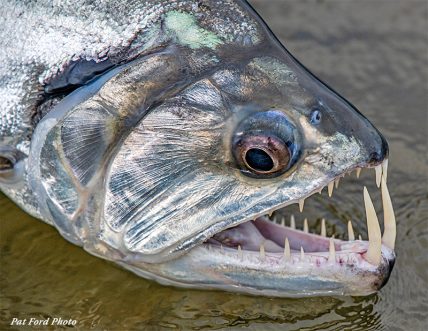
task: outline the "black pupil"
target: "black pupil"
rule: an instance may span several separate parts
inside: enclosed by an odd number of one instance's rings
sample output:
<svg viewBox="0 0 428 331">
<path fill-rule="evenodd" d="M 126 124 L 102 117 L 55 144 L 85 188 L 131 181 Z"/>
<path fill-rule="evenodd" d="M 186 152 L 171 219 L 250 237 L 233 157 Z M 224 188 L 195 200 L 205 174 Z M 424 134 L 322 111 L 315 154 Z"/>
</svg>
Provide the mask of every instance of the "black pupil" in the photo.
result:
<svg viewBox="0 0 428 331">
<path fill-rule="evenodd" d="M 252 169 L 260 171 L 268 171 L 272 169 L 274 165 L 273 161 L 269 155 L 264 151 L 260 149 L 254 148 L 253 149 L 249 149 L 246 153 L 245 158 L 247 163 Z"/>
</svg>

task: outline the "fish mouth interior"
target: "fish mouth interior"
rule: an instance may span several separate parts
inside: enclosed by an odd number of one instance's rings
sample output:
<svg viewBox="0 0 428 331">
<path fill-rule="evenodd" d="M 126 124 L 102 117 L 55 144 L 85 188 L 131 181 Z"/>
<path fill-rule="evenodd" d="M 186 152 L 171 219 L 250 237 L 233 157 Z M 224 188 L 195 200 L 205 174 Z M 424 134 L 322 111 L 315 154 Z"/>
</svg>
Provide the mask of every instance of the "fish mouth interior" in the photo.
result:
<svg viewBox="0 0 428 331">
<path fill-rule="evenodd" d="M 360 237 L 356 238 L 353 229 L 352 222 L 348 220 L 348 229 L 347 240 L 343 240 L 332 237 L 328 238 L 326 231 L 326 219 L 321 219 L 321 230 L 319 234 L 310 232 L 307 219 L 304 220 L 303 229 L 297 229 L 294 216 L 286 217 L 288 205 L 273 211 L 266 215 L 257 217 L 235 226 L 220 231 L 202 244 L 210 248 L 230 251 L 235 250 L 236 254 L 241 257 L 245 254 L 258 254 L 262 259 L 268 256 L 279 259 L 285 259 L 289 261 L 300 261 L 311 262 L 319 265 L 327 261 L 343 264 L 349 264 L 353 265 L 363 261 L 375 266 L 379 265 L 385 250 L 393 252 L 394 248 L 396 232 L 395 218 L 386 183 L 388 161 L 387 160 L 375 167 L 377 187 L 381 186 L 384 211 L 384 232 L 382 237 L 380 230 L 380 226 L 371 200 L 364 186 L 364 196 L 367 218 L 368 240 L 364 240 Z M 328 195 L 332 195 L 334 186 L 338 184 L 339 176 L 328 184 Z M 300 210 L 303 210 L 303 198 L 299 203 Z M 362 168 L 357 168 L 357 178 Z"/>
</svg>

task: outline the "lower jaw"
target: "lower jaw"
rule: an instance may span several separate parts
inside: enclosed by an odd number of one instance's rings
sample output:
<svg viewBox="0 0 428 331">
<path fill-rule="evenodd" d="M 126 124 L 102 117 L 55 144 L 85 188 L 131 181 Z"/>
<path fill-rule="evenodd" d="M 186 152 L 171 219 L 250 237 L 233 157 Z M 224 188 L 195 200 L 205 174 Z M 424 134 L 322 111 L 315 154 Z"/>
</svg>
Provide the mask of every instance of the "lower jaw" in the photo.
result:
<svg viewBox="0 0 428 331">
<path fill-rule="evenodd" d="M 233 248 L 205 243 L 194 248 L 179 258 L 159 264 L 121 264 L 126 268 L 143 277 L 155 280 L 161 284 L 193 289 L 212 290 L 221 290 L 246 294 L 277 297 L 293 297 L 349 295 L 356 296 L 368 295 L 379 290 L 386 281 L 391 270 L 390 261 L 394 261 L 394 252 L 385 246 L 382 247 L 382 260 L 378 266 L 374 266 L 366 261 L 359 253 L 355 253 L 356 263 L 341 263 L 339 258 L 336 262 L 325 260 L 323 254 L 306 254 L 304 259 L 300 258 L 300 253 L 287 260 L 282 253 L 265 252 L 264 257 L 255 251 L 238 251 Z M 364 247 L 365 243 L 361 241 L 360 246 Z M 316 262 L 315 256 L 320 263 Z"/>
</svg>

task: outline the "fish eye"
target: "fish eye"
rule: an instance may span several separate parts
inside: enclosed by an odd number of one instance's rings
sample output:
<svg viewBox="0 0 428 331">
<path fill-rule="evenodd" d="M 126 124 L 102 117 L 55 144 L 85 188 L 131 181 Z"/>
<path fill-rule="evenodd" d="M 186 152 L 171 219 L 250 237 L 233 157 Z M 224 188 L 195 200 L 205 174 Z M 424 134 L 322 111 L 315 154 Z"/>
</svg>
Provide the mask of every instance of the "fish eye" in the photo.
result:
<svg viewBox="0 0 428 331">
<path fill-rule="evenodd" d="M 257 175 L 269 175 L 281 173 L 288 167 L 290 160 L 290 152 L 288 146 L 282 139 L 271 134 L 267 135 L 259 134 L 243 136 L 237 143 L 235 152 L 238 163 L 251 173 Z"/>
<path fill-rule="evenodd" d="M 322 114 L 320 110 L 318 109 L 313 109 L 310 116 L 310 123 L 316 125 L 320 123 L 322 118 Z"/>
<path fill-rule="evenodd" d="M 243 120 L 238 126 L 233 137 L 232 144 L 232 152 L 238 167 L 244 175 L 255 178 L 271 178 L 279 176 L 288 171 L 296 161 L 299 155 L 299 150 L 298 135 L 296 127 L 283 112 L 276 110 L 265 111 L 254 113 Z"/>
</svg>

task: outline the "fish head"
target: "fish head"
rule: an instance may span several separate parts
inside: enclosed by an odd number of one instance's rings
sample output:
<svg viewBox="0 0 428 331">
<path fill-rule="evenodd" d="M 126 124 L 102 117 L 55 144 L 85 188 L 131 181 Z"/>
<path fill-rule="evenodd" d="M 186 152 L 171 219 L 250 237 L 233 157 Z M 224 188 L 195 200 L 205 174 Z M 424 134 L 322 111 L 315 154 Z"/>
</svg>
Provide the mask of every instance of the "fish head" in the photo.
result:
<svg viewBox="0 0 428 331">
<path fill-rule="evenodd" d="M 38 124 L 33 138 L 30 159 L 32 189 L 39 198 L 44 217 L 51 220 L 64 236 L 92 253 L 117 262 L 143 276 L 168 284 L 187 287 L 216 288 L 255 294 L 287 296 L 347 294 L 367 294 L 378 290 L 388 279 L 394 260 L 395 222 L 386 182 L 387 143 L 377 129 L 348 102 L 319 80 L 288 53 L 260 21 L 263 38 L 258 44 L 249 46 L 222 44 L 212 37 L 200 40 L 197 48 L 181 30 L 180 42 L 111 70 L 96 80 L 66 97 Z M 350 232 L 350 241 L 328 238 L 274 222 L 268 215 L 298 203 L 303 210 L 304 199 L 328 186 L 330 194 L 333 183 L 351 171 L 369 167 L 376 168 L 389 220 L 385 228 L 383 244 L 376 214 L 367 191 L 365 199 L 370 241 L 356 240 Z M 176 24 L 166 15 L 166 26 Z"/>
</svg>

